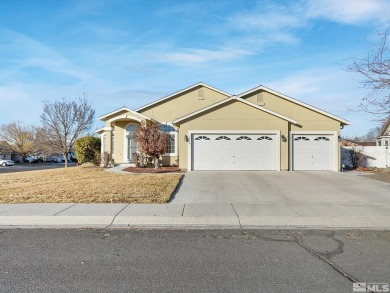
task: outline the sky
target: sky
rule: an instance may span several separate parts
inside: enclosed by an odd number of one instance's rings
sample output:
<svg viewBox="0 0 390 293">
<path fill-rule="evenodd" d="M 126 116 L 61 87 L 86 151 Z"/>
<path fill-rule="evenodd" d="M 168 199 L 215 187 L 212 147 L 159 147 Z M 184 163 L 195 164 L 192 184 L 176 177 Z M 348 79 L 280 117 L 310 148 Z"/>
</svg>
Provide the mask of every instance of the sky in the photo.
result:
<svg viewBox="0 0 390 293">
<path fill-rule="evenodd" d="M 0 0 L 0 125 L 20 121 L 27 125 L 39 125 L 43 101 L 51 101 L 86 97 L 96 111 L 95 130 L 103 125 L 96 118 L 124 106 L 134 109 L 199 82 L 203 82 L 228 93 L 237 94 L 257 86 L 262 85 L 351 121 L 352 125 L 344 128 L 342 132 L 343 136 L 356 136 L 363 135 L 378 124 L 373 116 L 356 111 L 361 100 L 367 92 L 360 83 L 363 77 L 345 70 L 354 58 L 364 58 L 379 40 L 378 33 L 386 30 L 390 25 L 390 2 L 386 0 L 343 0 L 245 1 L 234 0 L 206 1 L 166 1 L 162 0 L 136 1 L 114 0 L 78 1 Z"/>
</svg>

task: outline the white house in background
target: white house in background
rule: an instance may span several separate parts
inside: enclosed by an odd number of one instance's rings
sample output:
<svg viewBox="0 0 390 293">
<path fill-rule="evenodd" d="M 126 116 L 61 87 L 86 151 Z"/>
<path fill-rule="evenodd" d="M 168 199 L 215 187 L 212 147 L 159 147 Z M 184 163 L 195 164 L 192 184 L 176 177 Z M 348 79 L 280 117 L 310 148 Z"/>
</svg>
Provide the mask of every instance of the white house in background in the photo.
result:
<svg viewBox="0 0 390 293">
<path fill-rule="evenodd" d="M 378 137 L 377 138 L 377 146 L 389 146 L 390 144 L 390 117 L 389 117 L 384 124 L 384 125 Z"/>
</svg>

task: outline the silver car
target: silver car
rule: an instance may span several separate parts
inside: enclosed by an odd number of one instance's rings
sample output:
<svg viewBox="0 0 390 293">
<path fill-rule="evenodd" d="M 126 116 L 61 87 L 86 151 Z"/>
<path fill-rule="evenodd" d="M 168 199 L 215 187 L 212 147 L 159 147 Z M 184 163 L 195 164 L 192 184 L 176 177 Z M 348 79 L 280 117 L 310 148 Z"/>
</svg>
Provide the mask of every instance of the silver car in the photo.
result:
<svg viewBox="0 0 390 293">
<path fill-rule="evenodd" d="M 0 166 L 6 167 L 7 166 L 11 166 L 15 164 L 13 160 L 9 160 L 1 158 L 0 159 Z"/>
</svg>

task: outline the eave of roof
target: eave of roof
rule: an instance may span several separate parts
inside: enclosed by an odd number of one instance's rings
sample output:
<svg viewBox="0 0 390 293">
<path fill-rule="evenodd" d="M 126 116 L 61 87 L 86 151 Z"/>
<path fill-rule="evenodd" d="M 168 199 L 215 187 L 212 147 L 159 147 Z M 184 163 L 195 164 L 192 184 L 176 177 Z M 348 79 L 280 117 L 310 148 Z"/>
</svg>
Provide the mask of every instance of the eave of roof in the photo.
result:
<svg viewBox="0 0 390 293">
<path fill-rule="evenodd" d="M 106 118 L 108 117 L 116 114 L 123 111 L 129 112 L 135 115 L 137 115 L 143 118 L 144 119 L 149 120 L 153 120 L 153 119 L 143 114 L 137 112 L 126 107 L 123 107 L 119 109 L 109 113 L 100 117 L 99 116 L 99 120 L 105 121 L 107 120 Z"/>
<path fill-rule="evenodd" d="M 239 96 L 231 96 L 231 97 L 218 102 L 206 107 L 176 119 L 172 122 L 175 124 L 181 121 L 185 120 L 209 110 L 214 108 L 231 101 L 238 101 L 270 114 L 290 122 L 297 125 L 298 123 L 297 121 L 293 119 L 273 111 L 263 107 L 257 105 L 238 97 Z"/>
<path fill-rule="evenodd" d="M 245 96 L 251 93 L 259 90 L 263 90 L 273 94 L 277 96 L 292 102 L 307 108 L 314 111 L 331 118 L 336 120 L 342 123 L 342 125 L 349 125 L 352 123 L 351 122 L 335 115 L 331 114 L 327 112 L 305 103 L 288 96 L 271 89 L 266 87 L 262 85 L 259 86 L 244 92 L 238 95 L 240 98 Z"/>
<path fill-rule="evenodd" d="M 182 93 L 192 89 L 199 86 L 203 86 L 217 92 L 227 96 L 228 97 L 232 96 L 230 95 L 232 94 L 227 93 L 208 85 L 202 82 L 200 82 L 186 88 L 179 91 L 171 94 L 155 101 L 145 105 L 135 110 L 136 112 L 143 110 L 156 104 L 164 101 Z"/>
<path fill-rule="evenodd" d="M 118 109 L 108 113 L 102 116 L 101 116 L 97 119 L 102 120 L 104 121 L 105 118 L 120 112 L 123 111 L 131 111 L 131 110 L 124 106 Z"/>
</svg>

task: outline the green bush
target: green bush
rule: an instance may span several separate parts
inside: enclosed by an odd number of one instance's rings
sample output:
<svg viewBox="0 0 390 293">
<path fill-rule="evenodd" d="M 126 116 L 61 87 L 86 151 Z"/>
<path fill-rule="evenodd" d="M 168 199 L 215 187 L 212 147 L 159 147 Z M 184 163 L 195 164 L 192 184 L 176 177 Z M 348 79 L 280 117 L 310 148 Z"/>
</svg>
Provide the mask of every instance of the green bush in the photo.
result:
<svg viewBox="0 0 390 293">
<path fill-rule="evenodd" d="M 83 163 L 88 163 L 88 162 L 92 163 L 96 165 L 100 164 L 101 156 L 100 152 L 101 150 L 101 142 L 100 138 L 89 136 L 88 136 L 80 138 L 75 141 L 75 146 L 78 162 L 82 164 Z"/>
</svg>

